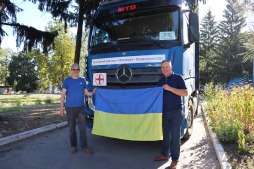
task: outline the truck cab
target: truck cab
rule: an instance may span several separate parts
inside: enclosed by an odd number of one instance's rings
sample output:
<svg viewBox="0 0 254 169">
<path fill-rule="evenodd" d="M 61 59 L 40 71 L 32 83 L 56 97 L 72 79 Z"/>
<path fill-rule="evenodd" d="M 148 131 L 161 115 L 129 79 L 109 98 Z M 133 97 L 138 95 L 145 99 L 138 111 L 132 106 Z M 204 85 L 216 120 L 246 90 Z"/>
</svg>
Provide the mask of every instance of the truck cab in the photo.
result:
<svg viewBox="0 0 254 169">
<path fill-rule="evenodd" d="M 185 80 L 189 95 L 188 97 L 182 97 L 185 114 L 185 118 L 183 124 L 182 137 L 189 138 L 191 134 L 193 125 L 193 118 L 198 109 L 199 59 L 198 53 L 199 27 L 198 15 L 189 10 L 190 2 L 181 0 L 113 0 L 103 2 L 96 11 L 90 26 L 88 46 L 88 56 L 86 62 L 86 78 L 91 89 L 91 87 L 113 89 L 122 89 L 145 88 L 157 86 L 158 81 L 162 77 L 161 64 L 161 60 L 171 60 L 173 67 L 173 72 L 182 75 Z M 86 98 L 88 121 L 89 127 L 92 127 L 93 116 L 94 112 L 94 98 Z"/>
</svg>

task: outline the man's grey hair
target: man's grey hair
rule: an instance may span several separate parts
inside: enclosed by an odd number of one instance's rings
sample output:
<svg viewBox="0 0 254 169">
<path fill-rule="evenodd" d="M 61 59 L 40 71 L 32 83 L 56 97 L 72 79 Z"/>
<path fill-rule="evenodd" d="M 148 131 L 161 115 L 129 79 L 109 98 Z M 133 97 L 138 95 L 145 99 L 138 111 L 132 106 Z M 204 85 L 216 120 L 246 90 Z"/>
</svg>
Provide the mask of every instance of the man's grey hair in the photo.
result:
<svg viewBox="0 0 254 169">
<path fill-rule="evenodd" d="M 71 70 L 72 69 L 75 67 L 80 68 L 79 64 L 75 63 L 74 62 L 71 66 Z"/>
<path fill-rule="evenodd" d="M 171 64 L 171 60 L 164 60 L 160 63 L 162 64 L 166 62 L 170 64 Z"/>
</svg>

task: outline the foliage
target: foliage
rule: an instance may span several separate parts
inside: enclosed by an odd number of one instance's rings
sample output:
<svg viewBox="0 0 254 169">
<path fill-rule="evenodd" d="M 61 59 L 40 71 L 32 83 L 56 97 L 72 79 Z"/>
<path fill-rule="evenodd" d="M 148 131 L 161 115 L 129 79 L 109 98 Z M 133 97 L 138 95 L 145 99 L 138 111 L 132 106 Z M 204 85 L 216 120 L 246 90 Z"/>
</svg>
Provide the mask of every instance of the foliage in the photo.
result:
<svg viewBox="0 0 254 169">
<path fill-rule="evenodd" d="M 84 20 L 87 24 L 91 20 L 93 12 L 98 6 L 100 1 L 99 0 L 87 1 L 65 0 L 60 1 L 58 0 L 27 0 L 29 1 L 24 0 L 26 4 L 31 2 L 38 5 L 38 9 L 43 12 L 47 12 L 51 13 L 52 17 L 57 20 L 58 18 L 62 23 L 63 21 L 66 29 L 69 23 L 70 26 L 77 26 L 77 45 L 75 60 L 77 63 L 79 62 L 82 33 L 83 24 Z M 0 45 L 3 37 L 7 35 L 1 25 L 10 26 L 14 28 L 14 32 L 17 36 L 16 44 L 18 47 L 23 43 L 24 51 L 29 51 L 33 49 L 39 44 L 42 44 L 43 52 L 48 52 L 48 48 L 53 44 L 54 40 L 58 33 L 58 30 L 53 32 L 41 31 L 34 28 L 16 22 L 17 20 L 16 16 L 18 12 L 24 11 L 9 0 L 5 0 L 2 4 L 4 9 L 0 13 L 1 17 L 0 34 Z"/>
<path fill-rule="evenodd" d="M 50 68 L 49 57 L 47 55 L 43 54 L 38 50 L 34 50 L 32 51 L 27 53 L 28 56 L 34 58 L 35 60 L 35 64 L 37 68 L 38 79 L 40 79 L 37 82 L 38 86 L 38 90 L 39 92 L 43 92 L 49 87 L 50 81 L 49 74 Z"/>
<path fill-rule="evenodd" d="M 22 106 L 22 99 L 20 98 L 15 98 L 14 100 L 14 104 L 17 108 L 18 107 Z"/>
<path fill-rule="evenodd" d="M 244 11 L 241 5 L 235 0 L 227 0 L 227 5 L 224 11 L 223 20 L 219 24 L 219 31 L 213 25 L 217 23 L 214 20 L 214 16 L 211 15 L 209 10 L 206 16 L 201 23 L 201 34 L 200 57 L 200 73 L 206 80 L 201 79 L 202 83 L 207 82 L 217 82 L 222 83 L 227 82 L 236 77 L 245 76 L 251 74 L 252 70 L 253 50 L 253 33 L 242 33 L 243 28 L 247 24 L 244 16 Z"/>
<path fill-rule="evenodd" d="M 14 101 L 14 105 L 13 106 L 17 108 L 19 111 L 20 109 L 20 108 L 22 105 L 22 99 L 20 98 L 15 98 Z"/>
<path fill-rule="evenodd" d="M 64 25 L 58 22 L 50 22 L 47 29 L 49 32 L 53 32 L 57 30 L 59 31 L 59 35 L 55 38 L 54 43 L 49 49 L 49 53 L 47 55 L 42 53 L 39 49 L 37 50 L 33 50 L 27 53 L 23 53 L 19 54 L 25 56 L 18 56 L 12 57 L 9 67 L 11 68 L 8 70 L 14 72 L 8 76 L 8 80 L 9 84 L 15 89 L 20 90 L 34 91 L 36 89 L 30 90 L 24 89 L 25 84 L 21 85 L 21 81 L 28 81 L 25 75 L 29 74 L 31 75 L 33 71 L 37 76 L 33 78 L 36 83 L 35 85 L 38 86 L 38 92 L 44 92 L 48 89 L 50 84 L 54 86 L 61 87 L 61 84 L 64 78 L 68 76 L 70 70 L 70 66 L 73 62 L 73 60 L 75 45 L 73 41 L 73 36 L 69 33 L 65 33 Z M 85 54 L 85 50 L 82 57 L 84 60 Z M 21 71 L 27 71 L 22 74 Z M 68 27 L 67 31 L 70 32 Z M 35 68 L 31 68 L 32 65 Z M 31 73 L 26 73 L 29 71 Z M 27 59 L 23 59 L 23 57 Z M 19 87 L 23 87 L 22 89 Z M 84 65 L 81 66 L 84 67 Z"/>
<path fill-rule="evenodd" d="M 254 12 L 254 0 L 238 0 L 238 2 L 242 4 L 245 8 L 247 10 Z"/>
<path fill-rule="evenodd" d="M 13 33 L 15 33 L 17 38 L 16 43 L 18 47 L 22 44 L 24 44 L 24 51 L 30 50 L 34 47 L 37 47 L 38 44 L 42 44 L 43 49 L 46 53 L 48 47 L 51 45 L 54 39 L 57 35 L 57 32 L 51 32 L 41 31 L 29 26 L 23 25 L 19 23 L 16 22 L 17 20 L 16 16 L 18 12 L 24 11 L 9 0 L 0 1 L 2 5 L 4 10 L 0 11 L 0 23 L 1 21 L 0 30 L 0 45 L 3 37 L 7 35 L 5 31 L 2 26 L 9 26 L 13 27 Z"/>
<path fill-rule="evenodd" d="M 73 59 L 75 46 L 74 41 L 73 43 L 70 35 L 65 33 L 63 25 L 59 23 L 52 23 L 49 25 L 49 29 L 54 30 L 54 29 L 58 29 L 59 30 L 59 34 L 56 38 L 54 42 L 54 47 L 52 51 L 52 55 L 49 60 L 50 71 L 48 72 L 49 78 L 52 83 L 53 84 L 60 88 L 63 81 L 66 77 L 70 75 L 70 66 L 73 62 Z"/>
<path fill-rule="evenodd" d="M 216 80 L 222 82 L 226 82 L 235 77 L 241 76 L 244 71 L 244 65 L 248 60 L 243 57 L 246 56 L 246 49 L 244 45 L 245 39 L 243 35 L 242 37 L 241 31 L 245 25 L 244 12 L 238 3 L 234 0 L 227 0 L 226 8 L 224 11 L 224 20 L 219 23 L 219 30 L 220 30 L 218 47 L 216 51 L 217 58 L 215 59 L 215 63 L 216 67 L 214 67 L 217 73 Z"/>
<path fill-rule="evenodd" d="M 81 71 L 80 69 L 80 76 L 84 76 L 85 75 L 86 63 L 88 61 L 86 61 L 88 53 L 87 45 L 88 41 L 88 32 L 83 32 L 82 40 L 82 44 L 80 58 L 80 63 L 79 63 Z"/>
<path fill-rule="evenodd" d="M 6 86 L 7 85 L 6 80 L 6 79 L 8 72 L 7 67 L 8 69 L 7 65 L 8 67 L 8 54 L 5 50 L 1 49 L 0 50 L 0 85 L 3 84 Z"/>
<path fill-rule="evenodd" d="M 100 0 L 86 1 L 66 0 L 62 1 L 56 0 L 38 0 L 39 6 L 39 10 L 44 11 L 50 12 L 52 14 L 53 18 L 58 19 L 65 24 L 65 28 L 67 28 L 67 24 L 69 23 L 69 26 L 77 26 L 77 30 L 76 47 L 74 61 L 75 63 L 79 63 L 80 59 L 81 42 L 83 29 L 83 23 L 85 19 L 85 23 L 90 23 L 93 13 L 97 8 L 99 4 Z M 32 2 L 36 2 L 36 0 L 31 0 Z M 89 24 L 85 25 L 88 26 Z"/>
<path fill-rule="evenodd" d="M 52 104 L 53 102 L 53 100 L 49 97 L 47 97 L 45 101 L 45 104 Z"/>
<path fill-rule="evenodd" d="M 42 53 L 38 50 L 34 50 L 28 53 L 29 56 L 35 59 L 35 63 L 37 68 L 39 81 L 38 82 L 38 89 L 40 92 L 44 92 L 44 91 L 49 89 L 49 87 L 50 83 L 53 87 L 61 87 L 61 82 L 62 84 L 63 79 L 69 75 L 70 66 L 72 62 L 73 59 L 75 46 L 73 40 L 72 35 L 69 33 L 65 33 L 64 25 L 62 23 L 58 22 L 50 22 L 47 28 L 49 31 L 53 31 L 58 30 L 59 32 L 58 36 L 54 39 L 54 44 L 49 51 L 48 55 L 46 55 Z M 68 28 L 67 30 L 69 32 L 70 32 Z"/>
<path fill-rule="evenodd" d="M 215 48 L 217 44 L 218 37 L 218 33 L 217 24 L 214 19 L 214 17 L 212 14 L 211 10 L 209 8 L 209 10 L 205 16 L 201 23 L 200 34 L 201 34 L 200 45 L 200 63 L 201 76 L 203 75 L 205 80 L 203 80 L 203 84 L 211 82 L 211 81 L 213 77 L 216 72 L 212 69 L 214 61 L 215 54 L 214 53 Z"/>
<path fill-rule="evenodd" d="M 199 2 L 202 2 L 204 4 L 208 1 L 206 0 L 192 0 L 188 1 L 188 2 L 192 11 L 194 12 L 198 12 L 199 8 Z"/>
<path fill-rule="evenodd" d="M 248 85 L 241 87 L 235 87 L 229 90 L 222 90 L 222 87 L 216 86 L 211 83 L 207 85 L 206 96 L 207 103 L 206 107 L 206 111 L 211 121 L 210 124 L 212 128 L 217 134 L 218 138 L 221 142 L 234 142 L 238 144 L 239 150 L 248 150 L 248 143 L 254 142 L 254 138 L 252 137 L 254 133 L 254 89 L 252 86 Z"/>
<path fill-rule="evenodd" d="M 42 100 L 41 99 L 37 99 L 36 101 L 35 99 L 35 105 L 41 105 L 42 104 Z"/>
<path fill-rule="evenodd" d="M 16 89 L 16 91 L 24 91 L 31 92 L 36 90 L 37 88 L 37 81 L 38 79 L 36 70 L 35 65 L 34 59 L 29 57 L 26 54 L 22 53 L 21 53 L 17 56 L 12 58 L 12 59 L 8 67 L 8 69 L 10 72 L 10 74 L 7 79 L 8 83 Z"/>
<path fill-rule="evenodd" d="M 253 32 L 249 32 L 245 33 L 246 39 L 245 44 L 243 45 L 245 45 L 247 49 L 247 54 L 245 55 L 249 57 L 246 59 L 253 60 L 254 62 L 254 30 Z"/>
</svg>

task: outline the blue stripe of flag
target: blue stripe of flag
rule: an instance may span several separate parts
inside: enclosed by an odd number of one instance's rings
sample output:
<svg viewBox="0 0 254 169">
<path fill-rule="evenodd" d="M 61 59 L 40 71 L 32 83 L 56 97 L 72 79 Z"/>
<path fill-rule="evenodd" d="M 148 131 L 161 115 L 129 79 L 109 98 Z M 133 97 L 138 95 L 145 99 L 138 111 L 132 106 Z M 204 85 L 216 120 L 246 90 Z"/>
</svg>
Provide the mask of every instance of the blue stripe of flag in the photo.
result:
<svg viewBox="0 0 254 169">
<path fill-rule="evenodd" d="M 162 107 L 163 89 L 160 87 L 153 87 L 155 88 L 135 89 L 102 89 L 98 88 L 96 91 L 95 104 L 96 111 L 97 110 L 109 113 L 118 114 L 136 114 L 157 113 L 161 113 L 162 111 Z"/>
</svg>

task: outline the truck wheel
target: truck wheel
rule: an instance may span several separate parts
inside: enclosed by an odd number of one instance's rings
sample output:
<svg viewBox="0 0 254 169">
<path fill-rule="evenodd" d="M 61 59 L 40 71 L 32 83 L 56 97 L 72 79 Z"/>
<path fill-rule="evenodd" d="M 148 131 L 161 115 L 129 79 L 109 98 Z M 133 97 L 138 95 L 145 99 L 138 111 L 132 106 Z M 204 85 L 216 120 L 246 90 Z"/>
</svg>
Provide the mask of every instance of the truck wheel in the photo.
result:
<svg viewBox="0 0 254 169">
<path fill-rule="evenodd" d="M 190 106 L 187 119 L 187 127 L 186 131 L 183 136 L 183 140 L 184 139 L 186 140 L 189 139 L 192 134 L 193 129 L 193 125 L 194 115 L 193 106 Z"/>
</svg>

